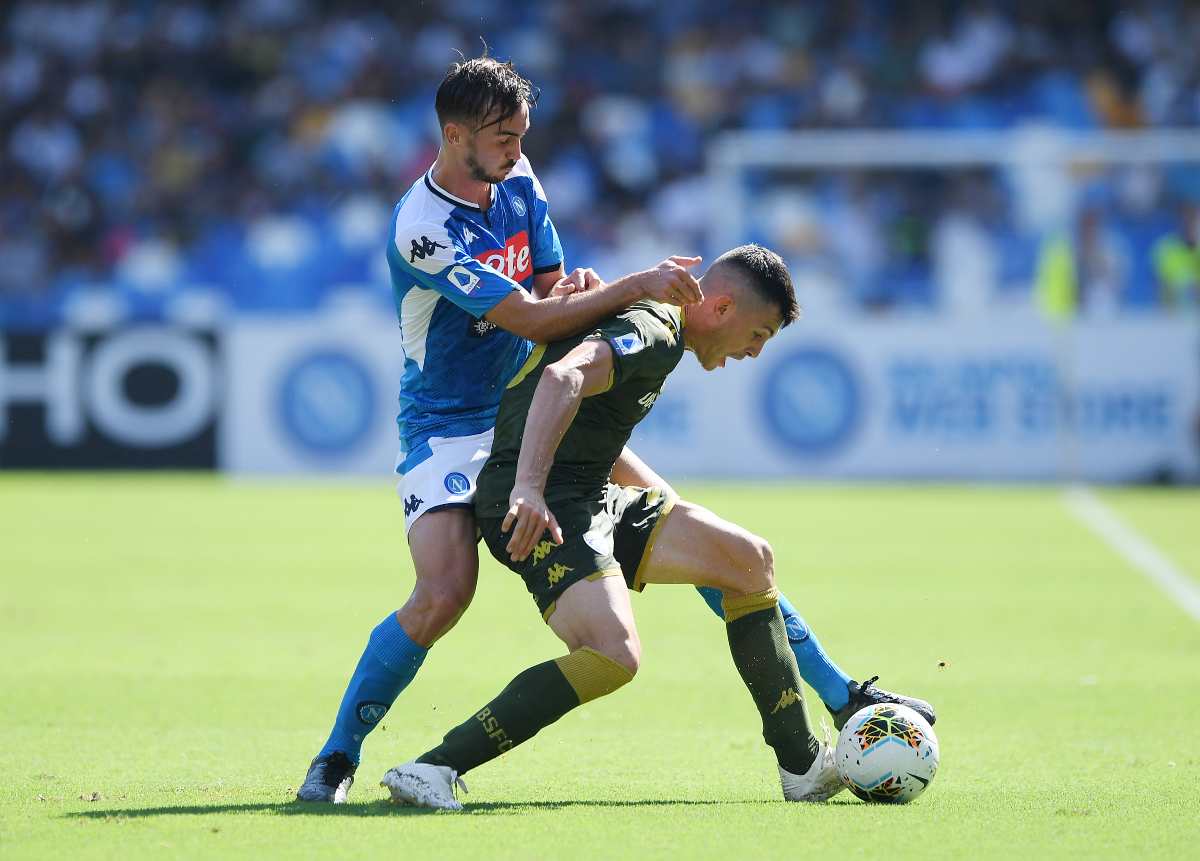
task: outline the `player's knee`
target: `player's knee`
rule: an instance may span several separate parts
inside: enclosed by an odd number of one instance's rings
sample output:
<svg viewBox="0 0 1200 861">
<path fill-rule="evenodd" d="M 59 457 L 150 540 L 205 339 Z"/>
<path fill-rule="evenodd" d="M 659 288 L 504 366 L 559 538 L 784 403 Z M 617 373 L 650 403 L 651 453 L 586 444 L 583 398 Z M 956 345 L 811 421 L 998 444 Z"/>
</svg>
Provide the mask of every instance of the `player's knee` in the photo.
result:
<svg viewBox="0 0 1200 861">
<path fill-rule="evenodd" d="M 419 579 L 409 600 L 401 612 L 405 616 L 419 622 L 419 627 L 440 634 L 459 617 L 469 605 L 474 595 L 476 578 L 465 576 L 454 576 L 448 570 L 444 575 L 435 579 Z"/>
<path fill-rule="evenodd" d="M 599 637 L 587 645 L 595 651 L 624 668 L 629 674 L 629 680 L 635 675 L 640 666 L 641 648 L 636 632 L 625 632 L 624 634 Z"/>
<path fill-rule="evenodd" d="M 774 573 L 774 561 L 773 550 L 769 542 L 765 539 L 751 534 L 750 539 L 752 563 L 751 570 L 752 577 L 756 582 L 754 586 L 755 590 L 764 590 L 775 586 Z"/>
<path fill-rule="evenodd" d="M 636 670 L 612 657 L 591 647 L 584 646 L 575 650 L 563 658 L 558 659 L 556 663 L 578 696 L 581 704 L 585 703 L 611 693 L 632 680 Z"/>
<path fill-rule="evenodd" d="M 469 606 L 474 594 L 474 583 L 461 580 L 454 580 L 446 582 L 439 583 L 429 590 L 427 604 L 430 615 L 439 620 L 446 621 L 457 618 Z"/>
<path fill-rule="evenodd" d="M 727 552 L 731 563 L 730 581 L 725 588 L 726 592 L 748 593 L 766 591 L 774 586 L 774 560 L 772 548 L 766 540 L 748 532 L 739 535 L 731 542 Z"/>
<path fill-rule="evenodd" d="M 631 640 L 627 639 L 609 652 L 608 657 L 628 670 L 630 680 L 636 674 L 640 666 L 641 651 L 639 642 L 635 638 Z"/>
</svg>

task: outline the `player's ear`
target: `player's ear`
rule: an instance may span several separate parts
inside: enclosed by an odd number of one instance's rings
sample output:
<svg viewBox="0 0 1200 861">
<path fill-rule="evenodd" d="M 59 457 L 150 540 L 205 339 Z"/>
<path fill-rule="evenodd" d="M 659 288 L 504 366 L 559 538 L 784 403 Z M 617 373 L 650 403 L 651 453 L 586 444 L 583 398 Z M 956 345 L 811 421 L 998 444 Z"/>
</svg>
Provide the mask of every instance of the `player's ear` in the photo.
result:
<svg viewBox="0 0 1200 861">
<path fill-rule="evenodd" d="M 443 134 L 445 139 L 449 144 L 457 146 L 463 142 L 465 133 L 464 127 L 460 124 L 451 120 L 443 126 Z"/>
<path fill-rule="evenodd" d="M 730 295 L 726 294 L 716 297 L 713 307 L 713 313 L 715 320 L 719 325 L 727 322 L 732 316 L 735 306 L 734 298 Z"/>
</svg>

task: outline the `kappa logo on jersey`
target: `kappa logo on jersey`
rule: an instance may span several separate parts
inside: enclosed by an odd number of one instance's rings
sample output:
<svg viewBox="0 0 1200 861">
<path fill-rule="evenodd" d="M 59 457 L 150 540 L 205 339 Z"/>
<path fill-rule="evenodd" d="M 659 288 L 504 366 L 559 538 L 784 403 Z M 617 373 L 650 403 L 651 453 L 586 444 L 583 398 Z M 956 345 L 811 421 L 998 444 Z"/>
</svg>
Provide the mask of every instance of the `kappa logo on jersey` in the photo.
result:
<svg viewBox="0 0 1200 861">
<path fill-rule="evenodd" d="M 419 242 L 415 239 L 411 241 L 411 250 L 409 260 L 409 264 L 413 263 L 417 260 L 423 260 L 428 256 L 434 254 L 437 249 L 446 249 L 446 246 L 438 242 L 434 241 L 423 235 Z"/>
<path fill-rule="evenodd" d="M 660 395 L 660 391 L 652 391 L 654 392 L 649 392 L 637 400 L 637 403 L 643 406 L 644 410 L 648 411 L 654 404 Z"/>
<path fill-rule="evenodd" d="M 424 500 L 415 496 L 415 494 L 411 494 L 408 498 L 404 500 L 404 513 L 406 517 L 409 516 L 418 510 L 423 503 Z"/>
<path fill-rule="evenodd" d="M 469 226 L 464 225 L 462 232 L 463 237 L 466 243 L 471 243 L 477 240 L 478 236 L 471 231 Z"/>
<path fill-rule="evenodd" d="M 630 333 L 615 338 L 613 343 L 616 347 L 619 354 L 625 356 L 635 354 L 643 349 L 644 345 L 636 333 Z"/>
<path fill-rule="evenodd" d="M 476 254 L 474 259 L 516 281 L 520 281 L 532 275 L 533 268 L 527 231 L 520 231 L 506 241 L 504 249 L 497 249 Z"/>
</svg>

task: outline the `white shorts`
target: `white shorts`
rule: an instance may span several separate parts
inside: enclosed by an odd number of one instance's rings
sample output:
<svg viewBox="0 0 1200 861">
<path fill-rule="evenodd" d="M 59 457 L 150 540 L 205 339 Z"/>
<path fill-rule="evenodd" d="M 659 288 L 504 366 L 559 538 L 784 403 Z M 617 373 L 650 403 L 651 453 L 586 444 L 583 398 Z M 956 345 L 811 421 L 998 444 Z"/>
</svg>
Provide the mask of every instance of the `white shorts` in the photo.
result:
<svg viewBox="0 0 1200 861">
<path fill-rule="evenodd" d="M 478 475 L 491 452 L 494 430 L 490 429 L 480 434 L 461 437 L 431 437 L 428 441 L 432 454 L 402 476 L 397 486 L 397 491 L 404 505 L 406 534 L 419 517 L 428 512 L 450 507 L 472 508 Z"/>
</svg>

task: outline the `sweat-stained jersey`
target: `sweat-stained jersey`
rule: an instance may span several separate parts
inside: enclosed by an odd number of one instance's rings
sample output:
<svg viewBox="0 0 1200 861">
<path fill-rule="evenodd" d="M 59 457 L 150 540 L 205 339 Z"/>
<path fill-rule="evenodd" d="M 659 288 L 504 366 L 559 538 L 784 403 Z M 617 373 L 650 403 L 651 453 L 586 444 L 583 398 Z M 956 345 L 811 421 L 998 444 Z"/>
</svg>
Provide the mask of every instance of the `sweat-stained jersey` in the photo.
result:
<svg viewBox="0 0 1200 861">
<path fill-rule="evenodd" d="M 501 402 L 490 455 L 478 477 L 475 504 L 478 517 L 501 517 L 507 511 L 528 412 L 543 369 L 586 340 L 606 340 L 612 349 L 614 365 L 611 384 L 605 392 L 585 398 L 557 448 L 545 487 L 544 500 L 552 506 L 560 501 L 594 501 L 603 499 L 611 470 L 636 425 L 645 417 L 657 398 L 667 375 L 676 367 L 684 351 L 681 308 L 647 300 L 636 303 L 586 334 L 536 347 L 521 371 L 514 377 Z"/>
<path fill-rule="evenodd" d="M 492 186 L 492 202 L 486 211 L 469 201 L 451 195 L 433 181 L 431 169 L 406 192 L 393 211 L 392 236 L 387 253 L 404 354 L 398 417 L 401 451 L 395 470 L 401 474 L 430 456 L 429 437 L 458 437 L 481 433 L 493 426 L 504 387 L 528 357 L 533 344 L 482 319 L 514 289 L 532 290 L 534 275 L 558 269 L 563 259 L 560 241 L 549 217 L 546 197 L 524 156 L 504 181 Z"/>
</svg>

